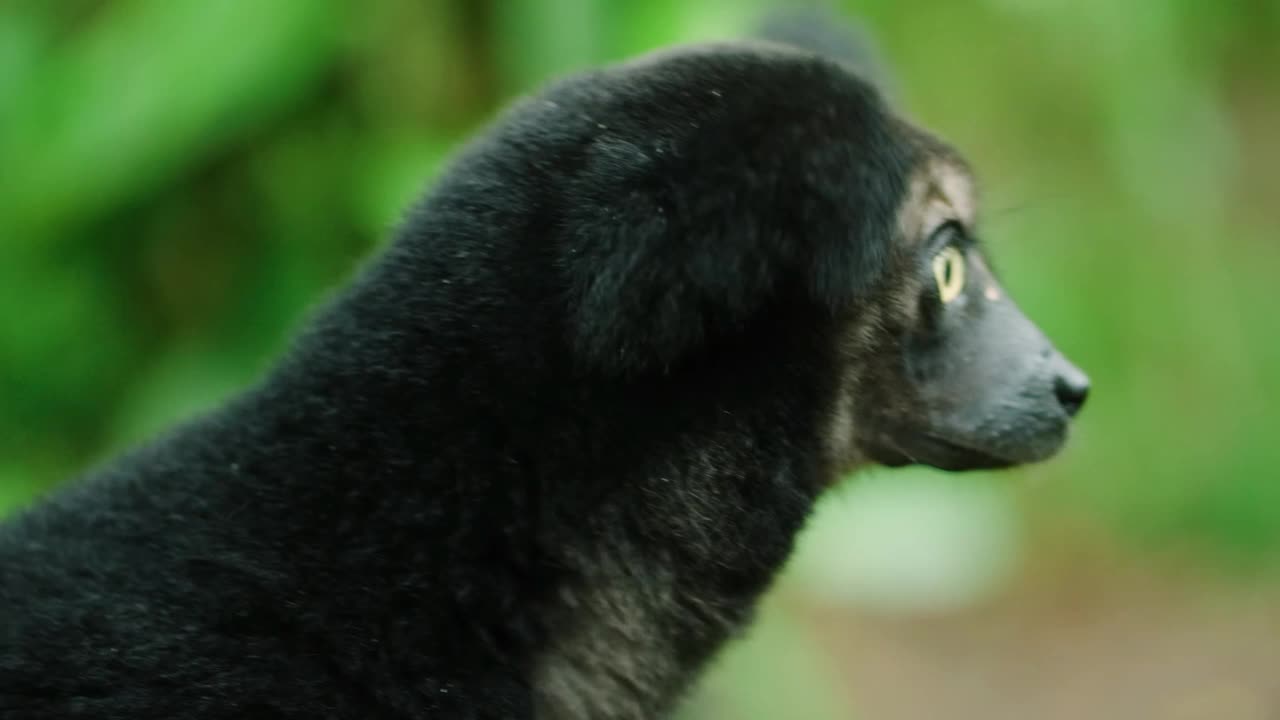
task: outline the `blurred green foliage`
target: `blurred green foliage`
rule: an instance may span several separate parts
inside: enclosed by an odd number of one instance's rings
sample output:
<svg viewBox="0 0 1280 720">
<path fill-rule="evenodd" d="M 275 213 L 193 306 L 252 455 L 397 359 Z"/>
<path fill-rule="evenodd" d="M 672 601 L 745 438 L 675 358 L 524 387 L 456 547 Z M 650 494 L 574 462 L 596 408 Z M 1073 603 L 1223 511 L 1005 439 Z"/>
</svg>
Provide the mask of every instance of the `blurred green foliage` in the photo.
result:
<svg viewBox="0 0 1280 720">
<path fill-rule="evenodd" d="M 316 0 L 114 0 L 10 0 L 0 6 L 0 509 L 19 503 L 103 456 L 231 393 L 260 371 L 307 309 L 369 253 L 451 150 L 508 99 L 561 72 L 679 41 L 742 35 L 765 3 L 730 0 L 390 0 L 364 4 Z M 1225 565 L 1276 567 L 1280 540 L 1280 326 L 1271 307 L 1280 270 L 1275 171 L 1280 165 L 1280 4 L 1273 2 L 990 0 L 979 2 L 865 0 L 844 5 L 872 29 L 895 71 L 902 107 L 965 151 L 985 181 L 987 238 L 1013 293 L 1056 341 L 1094 376 L 1096 391 L 1069 452 L 1057 462 L 1021 473 L 1054 480 L 1027 500 L 1032 515 L 1074 514 L 1139 547 L 1173 549 Z"/>
<path fill-rule="evenodd" d="M 101 455 L 230 393 L 259 370 L 303 311 L 375 245 L 446 154 L 505 100 L 557 73 L 678 41 L 739 35 L 762 3 L 615 0 L 391 1 L 363 5 L 305 0 L 198 2 L 194 0 L 30 1 L 0 5 L 0 505 L 17 502 Z M 1034 473 L 1060 477 L 1049 495 L 1087 504 L 1132 537 L 1254 555 L 1280 548 L 1280 444 L 1272 436 L 1280 424 L 1280 331 L 1269 306 L 1280 262 L 1273 209 L 1280 117 L 1273 70 L 1280 65 L 1280 5 L 1264 2 L 1065 3 L 1060 0 L 895 3 L 885 0 L 847 4 L 873 28 L 896 71 L 905 108 L 967 152 L 986 181 L 989 240 L 1020 302 L 1095 376 L 1097 392 L 1068 457 Z"/>
<path fill-rule="evenodd" d="M 0 513 L 107 455 L 227 396 L 259 373 L 306 311 L 368 255 L 450 152 L 505 102 L 556 74 L 679 41 L 740 36 L 765 6 L 764 0 L 391 0 L 351 4 L 332 0 L 10 0 L 0 4 Z M 849 0 L 843 5 L 870 27 L 895 71 L 899 105 L 967 153 L 985 184 L 986 238 L 1011 290 L 1031 316 L 1094 377 L 1095 391 L 1068 452 L 1054 463 L 1018 471 L 1038 482 L 1017 501 L 1033 522 L 1089 528 L 1133 549 L 1222 568 L 1280 571 L 1280 326 L 1272 307 L 1280 271 L 1277 170 L 1280 166 L 1280 5 L 1272 0 L 1119 2 L 1048 0 Z M 734 678 L 717 705 L 743 717 L 834 717 L 821 675 L 784 614 L 768 613 L 756 636 L 770 648 L 770 661 L 739 653 L 707 685 L 713 698 L 723 677 Z M 790 695 L 768 691 L 778 663 L 792 664 Z"/>
</svg>

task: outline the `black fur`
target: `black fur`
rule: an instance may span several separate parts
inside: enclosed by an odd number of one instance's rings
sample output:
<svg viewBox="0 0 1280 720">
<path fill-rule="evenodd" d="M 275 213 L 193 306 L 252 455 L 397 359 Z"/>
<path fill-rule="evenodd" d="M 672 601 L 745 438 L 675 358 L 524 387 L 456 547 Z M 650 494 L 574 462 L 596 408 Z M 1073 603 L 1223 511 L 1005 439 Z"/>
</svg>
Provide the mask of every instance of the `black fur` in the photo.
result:
<svg viewBox="0 0 1280 720">
<path fill-rule="evenodd" d="M 569 79 L 517 105 L 459 155 L 381 256 L 313 318 L 289 354 L 261 383 L 218 410 L 128 454 L 0 527 L 0 716 L 7 720 L 199 718 L 501 718 L 658 716 L 666 712 L 708 657 L 745 621 L 834 469 L 824 441 L 839 381 L 842 324 L 892 282 L 895 218 L 915 159 L 873 89 L 840 66 L 812 55 L 764 46 L 728 45 L 671 51 Z"/>
</svg>

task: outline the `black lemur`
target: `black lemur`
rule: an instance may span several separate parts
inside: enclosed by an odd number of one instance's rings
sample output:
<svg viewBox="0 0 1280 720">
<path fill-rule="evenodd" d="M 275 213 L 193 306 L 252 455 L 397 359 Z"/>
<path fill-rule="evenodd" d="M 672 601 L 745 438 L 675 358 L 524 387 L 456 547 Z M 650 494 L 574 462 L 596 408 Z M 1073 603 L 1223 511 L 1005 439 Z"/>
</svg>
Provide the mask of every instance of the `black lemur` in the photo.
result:
<svg viewBox="0 0 1280 720">
<path fill-rule="evenodd" d="M 861 465 L 920 463 L 953 470 L 1000 467 L 1046 459 L 1060 447 L 1089 383 L 1017 308 L 989 269 L 977 239 L 973 178 L 958 153 L 898 115 L 840 57 L 778 44 L 747 42 L 676 48 L 565 79 L 517 103 L 459 153 L 377 258 L 312 317 L 288 352 L 261 381 L 216 409 L 107 464 L 0 526 L 0 716 L 6 720 L 212 718 L 636 719 L 665 717 L 708 659 L 748 621 L 820 493 Z"/>
</svg>

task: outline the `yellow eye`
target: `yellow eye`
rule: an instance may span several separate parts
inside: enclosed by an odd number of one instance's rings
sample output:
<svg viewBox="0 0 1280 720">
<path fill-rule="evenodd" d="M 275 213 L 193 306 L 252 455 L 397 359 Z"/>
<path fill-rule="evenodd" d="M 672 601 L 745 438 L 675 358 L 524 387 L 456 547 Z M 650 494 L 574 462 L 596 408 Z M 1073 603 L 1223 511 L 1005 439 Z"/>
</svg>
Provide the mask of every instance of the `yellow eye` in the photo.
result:
<svg viewBox="0 0 1280 720">
<path fill-rule="evenodd" d="M 966 268 L 964 256 L 958 249 L 949 245 L 934 257 L 932 266 L 940 297 L 943 303 L 949 303 L 959 296 L 965 286 L 965 274 Z"/>
</svg>

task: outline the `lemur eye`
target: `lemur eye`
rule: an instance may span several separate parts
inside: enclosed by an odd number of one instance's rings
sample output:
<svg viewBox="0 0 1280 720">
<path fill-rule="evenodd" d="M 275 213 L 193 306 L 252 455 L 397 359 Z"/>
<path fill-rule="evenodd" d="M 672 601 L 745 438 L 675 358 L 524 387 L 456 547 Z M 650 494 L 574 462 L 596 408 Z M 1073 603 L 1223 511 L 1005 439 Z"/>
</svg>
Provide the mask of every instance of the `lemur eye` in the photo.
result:
<svg viewBox="0 0 1280 720">
<path fill-rule="evenodd" d="M 966 266 L 963 254 L 955 246 L 947 246 L 934 257 L 932 266 L 940 297 L 943 303 L 949 303 L 959 296 L 964 287 Z"/>
</svg>

